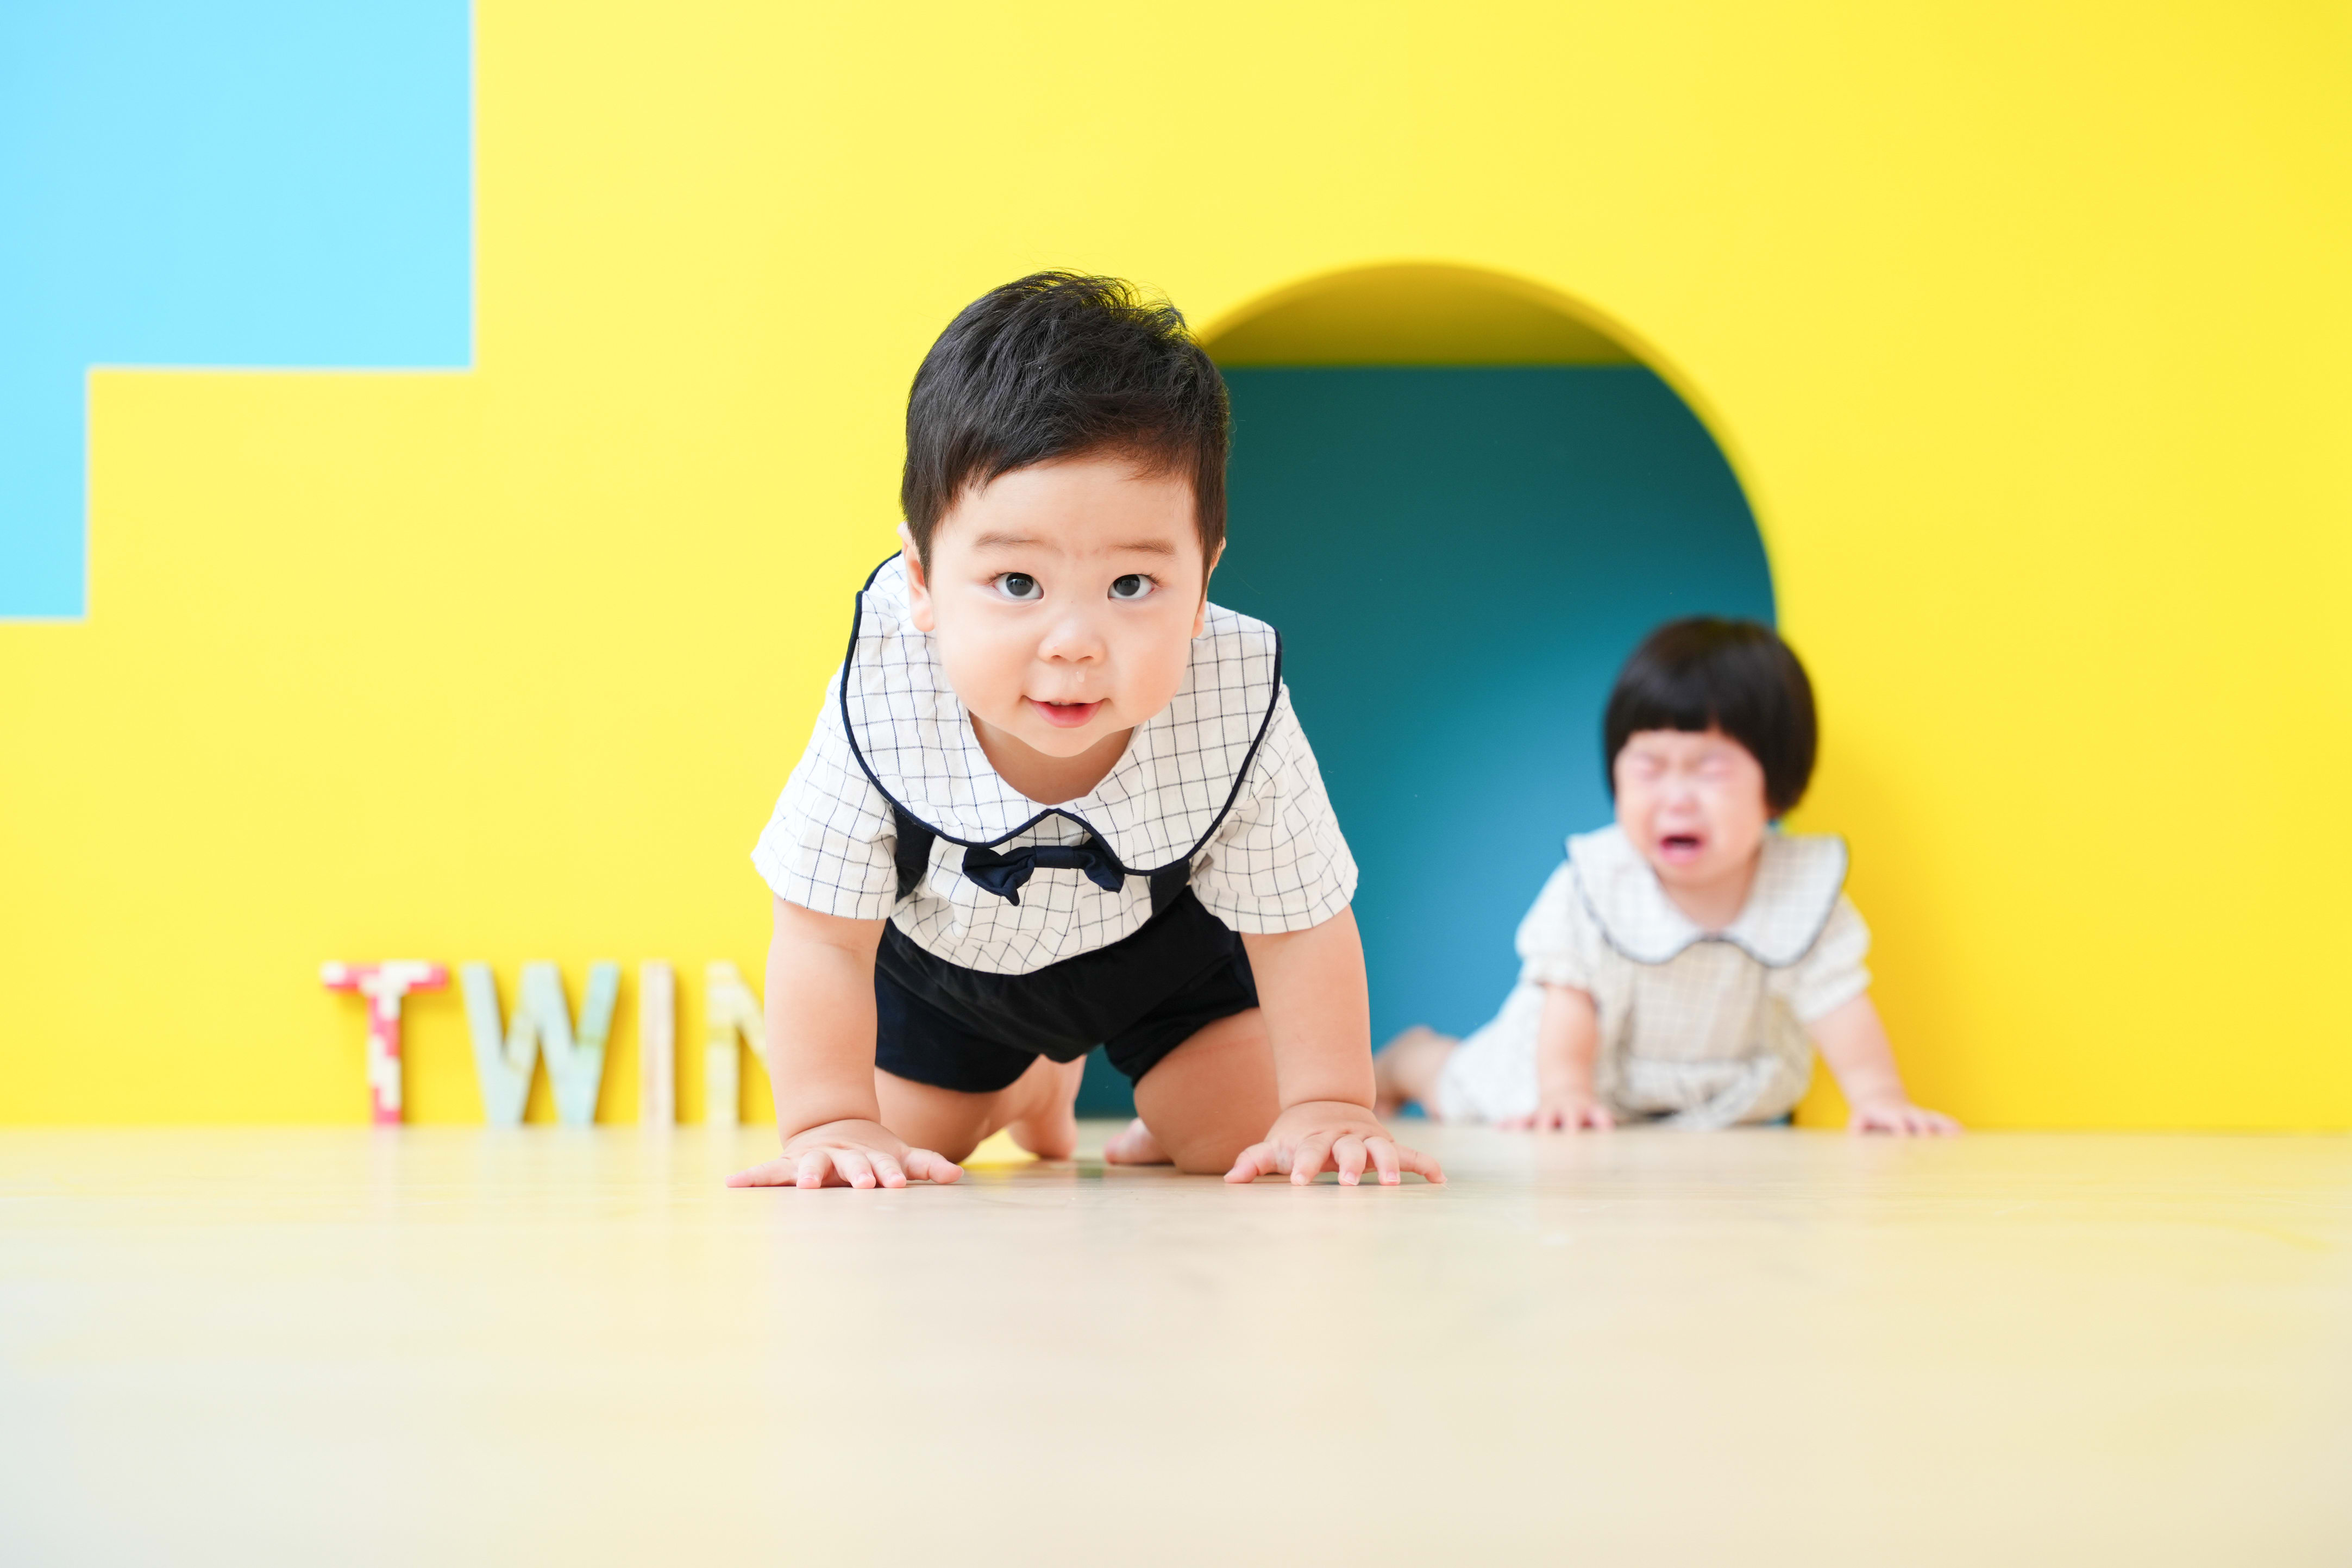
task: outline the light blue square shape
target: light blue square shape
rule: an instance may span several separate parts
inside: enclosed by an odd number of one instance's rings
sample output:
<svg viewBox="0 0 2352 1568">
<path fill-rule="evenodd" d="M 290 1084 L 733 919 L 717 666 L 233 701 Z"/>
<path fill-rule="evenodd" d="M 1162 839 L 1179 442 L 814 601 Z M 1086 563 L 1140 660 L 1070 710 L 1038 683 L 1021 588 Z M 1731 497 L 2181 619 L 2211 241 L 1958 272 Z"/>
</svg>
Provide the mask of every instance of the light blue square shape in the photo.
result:
<svg viewBox="0 0 2352 1568">
<path fill-rule="evenodd" d="M 0 7 L 0 618 L 74 619 L 88 614 L 86 386 L 91 366 L 462 368 L 471 363 L 471 14 L 465 0 L 17 0 Z"/>
</svg>

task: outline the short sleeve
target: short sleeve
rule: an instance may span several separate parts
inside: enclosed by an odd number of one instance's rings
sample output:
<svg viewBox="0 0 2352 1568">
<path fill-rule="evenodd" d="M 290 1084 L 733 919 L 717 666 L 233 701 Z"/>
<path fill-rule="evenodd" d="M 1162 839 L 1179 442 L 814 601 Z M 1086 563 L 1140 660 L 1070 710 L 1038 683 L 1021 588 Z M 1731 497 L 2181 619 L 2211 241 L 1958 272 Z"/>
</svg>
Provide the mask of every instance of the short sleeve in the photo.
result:
<svg viewBox="0 0 2352 1568">
<path fill-rule="evenodd" d="M 1593 990 L 1601 932 L 1580 891 L 1573 865 L 1565 861 L 1553 872 L 1518 927 L 1515 945 L 1522 962 L 1521 979 L 1526 983 Z"/>
<path fill-rule="evenodd" d="M 1328 801 L 1314 755 L 1296 718 L 1286 687 L 1281 690 L 1241 795 L 1202 854 L 1195 857 L 1192 887 L 1203 906 L 1237 932 L 1265 934 L 1303 930 L 1320 924 L 1349 906 L 1357 886 L 1358 870 Z"/>
<path fill-rule="evenodd" d="M 841 721 L 836 672 L 811 742 L 787 782 L 772 817 L 752 852 L 753 866 L 778 897 L 817 912 L 864 921 L 888 917 L 896 901 L 895 830 L 887 802 L 858 764 Z"/>
<path fill-rule="evenodd" d="M 1870 946 L 1870 931 L 1851 900 L 1841 894 L 1819 937 L 1803 957 L 1779 975 L 1777 986 L 1800 1023 L 1810 1025 L 1867 990 L 1872 979 L 1864 961 Z"/>
</svg>

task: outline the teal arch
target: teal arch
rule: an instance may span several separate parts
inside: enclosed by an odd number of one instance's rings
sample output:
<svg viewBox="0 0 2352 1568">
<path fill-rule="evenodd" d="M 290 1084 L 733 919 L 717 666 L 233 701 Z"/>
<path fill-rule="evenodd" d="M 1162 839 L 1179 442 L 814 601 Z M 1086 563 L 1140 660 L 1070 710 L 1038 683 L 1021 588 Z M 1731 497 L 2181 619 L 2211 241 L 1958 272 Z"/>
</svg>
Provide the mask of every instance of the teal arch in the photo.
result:
<svg viewBox="0 0 2352 1568">
<path fill-rule="evenodd" d="M 1612 815 L 1600 752 L 1600 715 L 1617 666 L 1650 626 L 1699 612 L 1773 619 L 1771 576 L 1753 513 L 1724 454 L 1691 409 L 1654 373 L 1638 364 L 1516 367 L 1229 369 L 1235 426 L 1229 549 L 1212 592 L 1217 601 L 1268 620 L 1284 633 L 1286 679 L 1362 875 L 1355 909 L 1365 940 L 1376 1041 L 1415 1021 L 1459 1034 L 1489 1017 L 1516 976 L 1513 931 L 1571 833 L 1604 825 Z M 1089 1114 L 1123 1113 L 1125 1085 L 1095 1063 L 1081 1106 Z"/>
</svg>

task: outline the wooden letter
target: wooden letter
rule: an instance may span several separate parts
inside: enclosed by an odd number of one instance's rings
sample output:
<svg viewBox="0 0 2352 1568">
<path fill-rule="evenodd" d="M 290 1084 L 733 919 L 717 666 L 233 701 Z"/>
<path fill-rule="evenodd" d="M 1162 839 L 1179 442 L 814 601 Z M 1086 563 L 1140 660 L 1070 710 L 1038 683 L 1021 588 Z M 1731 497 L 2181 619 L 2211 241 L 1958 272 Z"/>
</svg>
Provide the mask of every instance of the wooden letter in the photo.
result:
<svg viewBox="0 0 2352 1568">
<path fill-rule="evenodd" d="M 331 961 L 321 966 L 321 981 L 329 989 L 357 992 L 370 1002 L 366 1074 L 370 1089 L 372 1122 L 378 1126 L 401 1124 L 404 1115 L 402 1068 L 402 1004 L 410 990 L 438 990 L 447 983 L 445 966 L 418 961 L 389 961 L 372 964 L 352 964 Z"/>
<path fill-rule="evenodd" d="M 561 1122 L 581 1127 L 593 1122 L 607 1040 L 617 997 L 619 966 L 610 962 L 592 964 L 578 1032 L 575 1037 L 558 968 L 550 962 L 524 965 L 514 1016 L 503 1028 L 494 977 L 487 964 L 466 964 L 460 972 L 486 1118 L 492 1125 L 515 1126 L 522 1122 L 534 1058 L 544 1051 Z"/>
<path fill-rule="evenodd" d="M 584 1127 L 593 1123 L 604 1067 L 605 1048 L 617 1000 L 619 964 L 606 962 L 592 964 L 577 1035 L 573 1032 L 558 966 L 549 962 L 526 965 L 522 974 L 522 1012 L 513 1027 L 530 1026 L 536 1034 L 547 1063 L 562 1124 Z"/>
<path fill-rule="evenodd" d="M 523 1050 L 518 1060 L 509 1057 L 509 1041 L 503 1026 L 494 976 L 488 963 L 463 964 L 460 978 L 486 1120 L 490 1125 L 509 1127 L 520 1125 L 528 1095 L 533 1057 L 529 1036 L 520 1041 Z"/>
<path fill-rule="evenodd" d="M 668 1126 L 676 1121 L 675 1081 L 675 983 L 673 967 L 666 961 L 641 962 L 638 986 L 638 1032 L 640 1054 L 639 1120 L 643 1124 Z"/>
<path fill-rule="evenodd" d="M 706 1045 L 705 1122 L 711 1125 L 734 1125 L 740 1121 L 740 1059 L 737 1049 L 738 1035 L 765 1063 L 766 1054 L 761 1003 L 730 962 L 711 962 L 706 970 Z"/>
</svg>

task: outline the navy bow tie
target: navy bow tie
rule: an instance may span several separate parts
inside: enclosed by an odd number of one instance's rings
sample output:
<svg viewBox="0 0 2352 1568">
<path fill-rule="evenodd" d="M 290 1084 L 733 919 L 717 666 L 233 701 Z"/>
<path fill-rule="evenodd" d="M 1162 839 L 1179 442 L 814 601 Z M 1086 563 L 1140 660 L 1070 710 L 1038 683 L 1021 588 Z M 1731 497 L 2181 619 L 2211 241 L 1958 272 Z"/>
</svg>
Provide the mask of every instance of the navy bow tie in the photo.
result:
<svg viewBox="0 0 2352 1568">
<path fill-rule="evenodd" d="M 1018 906 L 1020 890 L 1037 868 L 1078 869 L 1105 892 L 1118 892 L 1124 885 L 1125 874 L 1116 858 L 1098 837 L 1091 837 L 1076 846 L 1031 846 L 1003 853 L 983 847 L 968 847 L 963 858 L 963 873 L 979 886 Z"/>
</svg>

